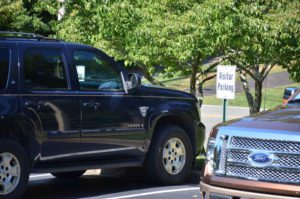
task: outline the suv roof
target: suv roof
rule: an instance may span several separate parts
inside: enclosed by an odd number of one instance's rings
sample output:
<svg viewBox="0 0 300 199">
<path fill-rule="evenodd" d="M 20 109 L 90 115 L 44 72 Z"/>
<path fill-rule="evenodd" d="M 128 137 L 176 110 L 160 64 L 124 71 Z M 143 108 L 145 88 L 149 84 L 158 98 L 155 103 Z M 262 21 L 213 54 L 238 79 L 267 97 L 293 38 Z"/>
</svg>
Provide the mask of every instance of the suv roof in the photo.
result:
<svg viewBox="0 0 300 199">
<path fill-rule="evenodd" d="M 60 42 L 60 40 L 47 37 L 43 36 L 39 34 L 31 33 L 20 32 L 4 31 L 0 31 L 0 40 L 4 40 L 23 41 L 49 41 Z"/>
<path fill-rule="evenodd" d="M 70 42 L 69 42 L 62 40 L 46 37 L 42 35 L 33 33 L 20 32 L 6 31 L 0 31 L 0 42 L 31 42 L 35 43 L 36 42 L 51 43 L 56 42 L 62 44 L 74 45 L 79 46 L 83 46 L 86 48 L 93 48 L 94 50 L 94 47 L 87 45 L 78 43 Z"/>
</svg>

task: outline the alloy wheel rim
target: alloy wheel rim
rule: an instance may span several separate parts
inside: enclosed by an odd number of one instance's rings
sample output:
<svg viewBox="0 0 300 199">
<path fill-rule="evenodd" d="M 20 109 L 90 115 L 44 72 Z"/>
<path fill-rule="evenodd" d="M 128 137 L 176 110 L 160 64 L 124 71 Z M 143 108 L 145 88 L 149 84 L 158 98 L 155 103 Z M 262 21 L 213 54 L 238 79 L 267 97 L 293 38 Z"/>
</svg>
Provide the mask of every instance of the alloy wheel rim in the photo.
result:
<svg viewBox="0 0 300 199">
<path fill-rule="evenodd" d="M 6 152 L 0 154 L 0 195 L 6 195 L 12 192 L 17 186 L 19 182 L 21 173 L 20 164 L 18 160 L 12 153 Z"/>
<path fill-rule="evenodd" d="M 176 138 L 172 138 L 168 140 L 164 146 L 163 151 L 163 164 L 165 169 L 169 174 L 174 175 L 175 175 L 181 172 L 185 165 L 186 159 L 186 152 L 185 147 L 183 143 L 180 139 Z"/>
</svg>

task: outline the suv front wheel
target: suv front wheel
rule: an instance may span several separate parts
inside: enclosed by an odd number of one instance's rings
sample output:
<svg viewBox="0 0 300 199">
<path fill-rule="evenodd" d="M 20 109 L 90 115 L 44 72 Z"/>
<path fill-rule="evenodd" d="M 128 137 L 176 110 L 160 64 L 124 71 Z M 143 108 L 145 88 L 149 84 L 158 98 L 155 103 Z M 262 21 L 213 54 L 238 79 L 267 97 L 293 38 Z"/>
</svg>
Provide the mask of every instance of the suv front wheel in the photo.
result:
<svg viewBox="0 0 300 199">
<path fill-rule="evenodd" d="M 188 176 L 192 166 L 192 162 L 193 154 L 192 145 L 189 137 L 185 131 L 181 128 L 177 126 L 173 125 L 170 125 L 161 127 L 156 131 L 145 162 L 145 168 L 148 175 L 151 179 L 159 182 L 165 184 L 175 184 L 182 183 Z"/>
<path fill-rule="evenodd" d="M 25 190 L 26 186 L 28 182 L 29 174 L 29 162 L 28 157 L 25 152 L 23 148 L 16 142 L 11 140 L 2 140 L 0 143 L 0 198 L 18 198 L 22 195 Z"/>
</svg>

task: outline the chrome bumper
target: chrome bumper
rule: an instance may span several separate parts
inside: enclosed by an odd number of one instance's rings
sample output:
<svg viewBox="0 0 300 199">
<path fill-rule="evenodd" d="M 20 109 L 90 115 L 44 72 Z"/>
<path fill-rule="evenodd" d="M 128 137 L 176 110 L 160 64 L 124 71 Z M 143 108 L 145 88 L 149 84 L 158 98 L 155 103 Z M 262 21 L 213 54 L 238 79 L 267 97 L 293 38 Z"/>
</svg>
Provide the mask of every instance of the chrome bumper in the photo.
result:
<svg viewBox="0 0 300 199">
<path fill-rule="evenodd" d="M 244 191 L 237 190 L 212 186 L 202 182 L 200 182 L 201 198 L 204 199 L 252 199 L 299 199 L 299 197 L 292 197 L 276 195 L 267 194 Z"/>
</svg>

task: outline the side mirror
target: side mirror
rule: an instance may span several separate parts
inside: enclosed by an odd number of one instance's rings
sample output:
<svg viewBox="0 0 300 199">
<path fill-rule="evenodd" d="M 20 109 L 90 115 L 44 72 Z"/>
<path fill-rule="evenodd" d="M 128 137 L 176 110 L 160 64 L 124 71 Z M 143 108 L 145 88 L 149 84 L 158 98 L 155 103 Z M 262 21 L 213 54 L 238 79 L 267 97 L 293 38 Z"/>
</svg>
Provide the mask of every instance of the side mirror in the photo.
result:
<svg viewBox="0 0 300 199">
<path fill-rule="evenodd" d="M 129 88 L 129 89 L 133 89 L 137 88 L 141 86 L 141 79 L 140 75 L 133 73 L 134 74 L 129 74 L 129 82 L 130 80 L 129 85 L 130 83 Z"/>
</svg>

